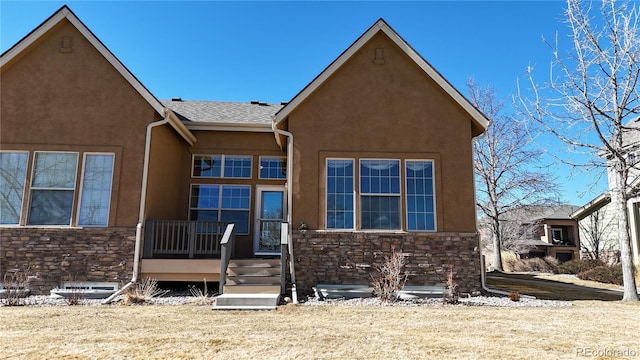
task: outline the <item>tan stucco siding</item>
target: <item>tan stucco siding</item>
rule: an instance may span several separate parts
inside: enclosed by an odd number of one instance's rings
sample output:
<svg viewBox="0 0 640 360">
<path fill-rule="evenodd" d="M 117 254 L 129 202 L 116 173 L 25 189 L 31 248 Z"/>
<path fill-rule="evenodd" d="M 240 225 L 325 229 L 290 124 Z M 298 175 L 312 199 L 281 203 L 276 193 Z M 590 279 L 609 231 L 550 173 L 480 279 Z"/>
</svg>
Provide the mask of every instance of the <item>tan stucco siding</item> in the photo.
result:
<svg viewBox="0 0 640 360">
<path fill-rule="evenodd" d="M 109 226 L 134 226 L 138 218 L 146 129 L 147 124 L 160 118 L 149 104 L 122 76 L 67 20 L 63 21 L 10 63 L 2 68 L 0 115 L 0 147 L 4 150 L 18 149 L 29 150 L 33 158 L 33 150 L 63 151 L 80 151 L 80 160 L 84 151 L 108 151 L 116 153 L 116 160 Z M 60 52 L 63 37 L 71 38 L 71 52 Z"/>
<path fill-rule="evenodd" d="M 378 33 L 289 115 L 289 129 L 294 135 L 294 190 L 293 219 L 294 225 L 304 220 L 311 228 L 324 228 L 324 166 L 326 156 L 356 158 L 435 159 L 437 231 L 476 231 L 471 142 L 472 137 L 470 116 L 438 86 L 384 34 Z M 377 47 L 383 49 L 384 65 L 373 64 Z M 402 218 L 407 217 L 403 198 Z"/>
<path fill-rule="evenodd" d="M 163 125 L 152 128 L 149 164 L 148 183 L 146 202 L 145 218 L 156 220 L 187 220 L 187 214 L 179 210 L 184 207 L 183 201 L 187 198 L 183 194 L 185 190 L 182 183 L 183 173 L 189 171 L 189 165 L 186 161 L 188 144 L 168 125 Z"/>
<path fill-rule="evenodd" d="M 256 223 L 255 219 L 256 195 L 256 189 L 258 185 L 284 185 L 285 180 L 273 180 L 259 179 L 260 156 L 268 156 L 281 157 L 287 155 L 279 149 L 274 140 L 274 134 L 269 132 L 240 132 L 218 131 L 192 131 L 198 140 L 188 151 L 183 159 L 186 164 L 183 174 L 181 189 L 184 196 L 181 202 L 180 211 L 187 216 L 189 212 L 189 197 L 191 184 L 242 185 L 250 185 L 251 200 L 249 214 L 249 235 L 236 235 L 235 256 L 241 258 L 253 257 L 253 245 Z M 252 155 L 252 175 L 250 179 L 209 178 L 191 177 L 192 155 Z"/>
</svg>

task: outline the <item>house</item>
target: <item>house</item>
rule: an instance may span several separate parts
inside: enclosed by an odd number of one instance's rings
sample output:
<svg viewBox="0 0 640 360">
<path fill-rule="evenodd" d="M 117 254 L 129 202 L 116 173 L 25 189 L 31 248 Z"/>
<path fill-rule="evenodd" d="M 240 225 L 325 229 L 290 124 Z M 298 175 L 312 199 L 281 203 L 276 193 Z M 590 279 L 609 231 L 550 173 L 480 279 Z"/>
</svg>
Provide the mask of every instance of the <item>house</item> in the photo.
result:
<svg viewBox="0 0 640 360">
<path fill-rule="evenodd" d="M 503 217 L 502 228 L 505 237 L 503 241 L 503 250 L 513 251 L 523 258 L 543 257 L 550 256 L 555 258 L 561 262 L 580 258 L 580 249 L 581 239 L 577 221 L 570 216 L 579 207 L 570 205 L 551 205 L 547 206 L 535 205 L 517 207 L 505 213 Z M 491 235 L 487 226 L 481 226 L 481 236 L 485 244 L 491 244 Z"/>
<path fill-rule="evenodd" d="M 480 258 L 474 199 L 472 139 L 485 131 L 489 121 L 418 54 L 381 18 L 287 103 L 275 104 L 156 99 L 65 5 L 0 57 L 1 74 L 0 193 L 3 197 L 0 219 L 0 272 L 27 265 L 38 276 L 32 284 L 35 292 L 46 292 L 69 276 L 84 282 L 126 282 L 141 275 L 164 281 L 219 281 L 223 292 L 308 291 L 317 284 L 369 284 L 372 266 L 396 250 L 405 254 L 410 285 L 432 285 L 446 282 L 445 271 L 452 265 L 462 293 L 480 290 Z"/>
</svg>

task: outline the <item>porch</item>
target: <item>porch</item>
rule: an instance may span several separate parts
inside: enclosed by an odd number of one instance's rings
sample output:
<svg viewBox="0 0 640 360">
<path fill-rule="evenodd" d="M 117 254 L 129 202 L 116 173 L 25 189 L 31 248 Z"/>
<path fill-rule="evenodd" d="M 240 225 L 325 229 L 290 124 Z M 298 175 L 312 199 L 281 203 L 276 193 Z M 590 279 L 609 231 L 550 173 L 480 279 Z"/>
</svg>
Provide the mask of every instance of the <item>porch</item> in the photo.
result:
<svg viewBox="0 0 640 360">
<path fill-rule="evenodd" d="M 197 282 L 207 281 L 220 283 L 219 293 L 284 293 L 285 273 L 286 245 L 286 227 L 277 253 L 268 258 L 258 257 L 247 259 L 236 259 L 234 255 L 235 251 L 235 224 L 226 222 L 206 221 L 150 220 L 145 223 L 144 247 L 140 270 L 142 277 L 150 277 L 160 281 L 174 281 Z"/>
</svg>

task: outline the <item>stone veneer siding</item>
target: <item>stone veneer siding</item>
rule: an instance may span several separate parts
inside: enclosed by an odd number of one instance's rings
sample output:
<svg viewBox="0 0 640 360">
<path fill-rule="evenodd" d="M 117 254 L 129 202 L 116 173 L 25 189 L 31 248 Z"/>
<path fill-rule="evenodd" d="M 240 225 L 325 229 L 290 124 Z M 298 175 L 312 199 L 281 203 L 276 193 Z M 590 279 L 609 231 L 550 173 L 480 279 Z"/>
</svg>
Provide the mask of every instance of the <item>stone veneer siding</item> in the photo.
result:
<svg viewBox="0 0 640 360">
<path fill-rule="evenodd" d="M 387 233 L 365 232 L 345 232 L 298 230 L 293 232 L 293 237 L 295 260 L 295 271 L 297 287 L 301 293 L 310 293 L 312 287 L 319 283 L 328 284 L 371 284 L 370 274 L 375 272 L 374 264 L 379 264 L 394 251 L 401 251 L 405 256 L 406 262 L 405 269 L 408 276 L 407 285 L 446 285 L 446 275 L 452 264 L 455 281 L 459 284 L 458 291 L 462 293 L 473 293 L 481 290 L 480 268 L 479 235 L 475 233 Z"/>
<path fill-rule="evenodd" d="M 135 243 L 136 228 L 44 228 L 16 227 L 14 228 L 0 228 L 0 276 L 4 276 L 9 270 L 29 268 L 33 276 L 30 285 L 33 294 L 49 294 L 49 290 L 60 286 L 61 281 L 119 282 L 121 286 L 132 278 L 132 266 Z"/>
</svg>

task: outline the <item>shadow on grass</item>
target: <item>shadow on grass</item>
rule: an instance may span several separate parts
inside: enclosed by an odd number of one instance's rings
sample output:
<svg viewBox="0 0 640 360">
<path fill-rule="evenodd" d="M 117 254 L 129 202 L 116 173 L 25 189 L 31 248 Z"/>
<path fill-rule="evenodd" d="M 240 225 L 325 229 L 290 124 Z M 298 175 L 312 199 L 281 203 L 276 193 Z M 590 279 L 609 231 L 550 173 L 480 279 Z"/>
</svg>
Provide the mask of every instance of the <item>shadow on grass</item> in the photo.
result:
<svg viewBox="0 0 640 360">
<path fill-rule="evenodd" d="M 587 300 L 618 301 L 622 299 L 623 293 L 612 290 L 602 289 L 549 280 L 537 278 L 533 275 L 525 274 L 517 274 L 492 272 L 487 274 L 487 282 L 489 287 L 510 292 L 515 290 L 520 294 L 531 295 L 539 299 L 554 300 L 563 300 L 567 301 L 576 300 Z"/>
</svg>

